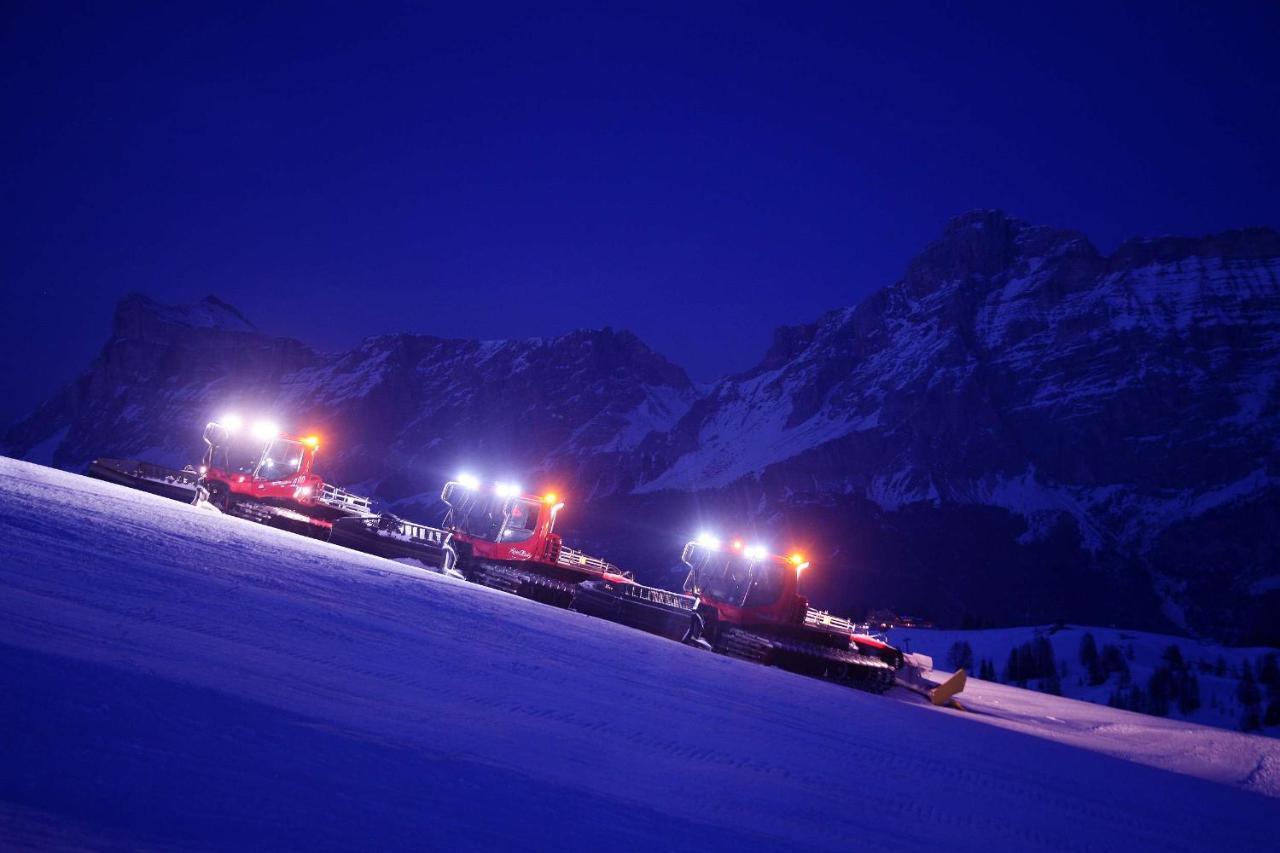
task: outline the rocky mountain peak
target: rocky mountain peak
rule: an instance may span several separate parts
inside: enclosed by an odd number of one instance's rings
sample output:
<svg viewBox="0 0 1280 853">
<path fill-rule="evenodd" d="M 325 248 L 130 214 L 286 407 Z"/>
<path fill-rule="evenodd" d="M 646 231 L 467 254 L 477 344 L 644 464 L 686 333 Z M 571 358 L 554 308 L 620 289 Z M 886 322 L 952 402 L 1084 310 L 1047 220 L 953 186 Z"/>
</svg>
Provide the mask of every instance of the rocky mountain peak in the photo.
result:
<svg viewBox="0 0 1280 853">
<path fill-rule="evenodd" d="M 257 332 L 256 326 L 234 307 L 214 295 L 209 295 L 195 304 L 182 306 L 162 304 L 140 293 L 126 295 L 116 306 L 112 333 L 119 338 L 143 338 L 169 327 L 179 327 L 189 329 L 211 329 L 236 332 Z"/>
<path fill-rule="evenodd" d="M 1258 261 L 1280 255 L 1280 233 L 1270 228 L 1259 227 L 1227 231 L 1196 238 L 1172 236 L 1132 239 L 1121 244 L 1109 259 L 1113 267 L 1135 267 L 1156 264 L 1172 264 L 1194 257 L 1204 259 L 1218 259 L 1236 261 Z"/>
<path fill-rule="evenodd" d="M 1098 252 L 1083 235 L 1076 231 L 1032 225 L 998 210 L 975 210 L 951 219 L 941 236 L 910 262 L 900 286 L 904 294 L 914 300 L 923 299 L 944 285 L 974 279 L 990 281 L 1030 259 L 1067 255 L 1094 262 L 1099 258 Z"/>
</svg>

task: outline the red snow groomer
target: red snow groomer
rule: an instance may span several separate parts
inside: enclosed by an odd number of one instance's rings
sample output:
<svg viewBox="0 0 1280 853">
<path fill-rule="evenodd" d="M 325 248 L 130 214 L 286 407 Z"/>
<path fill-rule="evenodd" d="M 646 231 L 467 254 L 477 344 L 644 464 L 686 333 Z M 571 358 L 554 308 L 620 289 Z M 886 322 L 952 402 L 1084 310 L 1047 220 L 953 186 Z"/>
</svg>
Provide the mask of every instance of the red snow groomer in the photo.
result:
<svg viewBox="0 0 1280 853">
<path fill-rule="evenodd" d="M 464 475 L 445 484 L 440 499 L 449 507 L 444 523 L 457 557 L 456 567 L 470 581 L 560 607 L 569 607 L 577 584 L 585 580 L 605 580 L 618 583 L 629 583 L 630 574 L 603 560 L 565 546 L 554 528 L 558 513 L 565 507 L 557 493 L 525 494 L 517 484 L 501 483 L 485 486 L 472 476 Z"/>
<path fill-rule="evenodd" d="M 312 468 L 320 443 L 317 436 L 297 436 L 284 433 L 272 423 L 260 420 L 247 429 L 239 416 L 229 415 L 206 425 L 203 436 L 206 446 L 197 483 L 197 502 L 206 502 L 224 512 L 327 539 L 335 519 L 369 515 L 371 511 L 370 500 L 326 483 Z"/>
<path fill-rule="evenodd" d="M 697 638 L 717 652 L 876 692 L 883 692 L 896 682 L 927 693 L 939 705 L 964 687 L 963 671 L 943 686 L 935 685 L 919 677 L 932 666 L 927 658 L 906 655 L 850 620 L 813 609 L 799 592 L 799 577 L 810 565 L 798 552 L 786 557 L 769 553 L 763 546 L 745 546 L 740 539 L 723 546 L 717 538 L 705 535 L 685 546 L 681 560 L 689 569 L 682 595 L 633 583 L 616 583 L 606 579 L 580 584 L 573 605 L 574 609 L 684 641 Z"/>
<path fill-rule="evenodd" d="M 283 433 L 273 424 L 261 420 L 246 430 L 241 419 L 233 415 L 208 424 L 204 430 L 205 451 L 196 487 L 196 503 L 207 502 L 223 512 L 334 542 L 338 545 L 393 559 L 408 558 L 430 567 L 448 569 L 454 560 L 447 532 L 371 510 L 371 500 L 325 482 L 313 469 L 320 442 L 317 436 L 297 436 Z"/>
</svg>

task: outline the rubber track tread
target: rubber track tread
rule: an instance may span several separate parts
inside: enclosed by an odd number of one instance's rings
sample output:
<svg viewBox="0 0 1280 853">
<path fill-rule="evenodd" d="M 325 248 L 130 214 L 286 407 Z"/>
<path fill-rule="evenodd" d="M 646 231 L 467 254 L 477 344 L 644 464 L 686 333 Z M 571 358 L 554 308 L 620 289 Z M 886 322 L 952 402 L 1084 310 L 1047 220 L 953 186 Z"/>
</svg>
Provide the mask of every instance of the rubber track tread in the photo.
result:
<svg viewBox="0 0 1280 853">
<path fill-rule="evenodd" d="M 722 632 L 717 650 L 728 655 L 771 665 L 876 693 L 882 693 L 894 683 L 894 668 L 884 661 L 848 650 L 830 648 L 788 639 L 762 636 L 742 629 L 730 628 Z M 787 656 L 806 660 L 828 674 L 818 676 L 807 670 L 786 665 Z M 835 674 L 827 667 L 828 663 L 839 664 Z"/>
</svg>

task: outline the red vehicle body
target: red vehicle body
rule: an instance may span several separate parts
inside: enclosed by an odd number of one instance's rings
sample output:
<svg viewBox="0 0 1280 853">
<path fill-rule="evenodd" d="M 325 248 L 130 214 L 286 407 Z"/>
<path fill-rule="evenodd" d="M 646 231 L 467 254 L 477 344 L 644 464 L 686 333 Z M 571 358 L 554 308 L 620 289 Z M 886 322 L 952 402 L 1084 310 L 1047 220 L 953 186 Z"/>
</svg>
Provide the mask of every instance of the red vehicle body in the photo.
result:
<svg viewBox="0 0 1280 853">
<path fill-rule="evenodd" d="M 903 664 L 902 654 L 887 643 L 869 635 L 864 627 L 849 620 L 810 608 L 808 601 L 799 591 L 799 578 L 809 565 L 799 553 L 786 557 L 766 553 L 762 548 L 744 548 L 738 541 L 723 550 L 716 544 L 699 541 L 687 543 L 681 559 L 690 569 L 684 591 L 698 599 L 697 611 L 703 622 L 703 633 L 714 644 L 729 626 L 752 633 L 830 649 L 848 651 L 876 658 L 895 669 Z"/>
<path fill-rule="evenodd" d="M 608 579 L 614 582 L 627 582 L 631 576 L 610 563 L 565 546 L 553 527 L 564 504 L 556 494 L 534 495 L 521 493 L 517 487 L 505 484 L 484 487 L 476 481 L 467 478 L 448 482 L 442 491 L 441 499 L 449 508 L 444 524 L 457 554 L 457 567 L 469 580 L 563 607 L 569 606 L 576 583 L 590 579 Z"/>
<path fill-rule="evenodd" d="M 206 448 L 197 485 L 197 500 L 206 500 L 225 512 L 269 523 L 291 527 L 326 539 L 335 519 L 370 513 L 370 501 L 327 484 L 313 469 L 319 443 L 315 436 L 302 437 L 281 433 L 273 427 L 259 425 L 247 433 L 234 419 L 231 423 L 210 422 L 204 432 Z"/>
<path fill-rule="evenodd" d="M 798 553 L 788 558 L 767 553 L 762 547 L 744 548 L 739 541 L 724 549 L 710 536 L 686 544 L 681 560 L 690 568 L 682 594 L 636 584 L 599 580 L 580 583 L 573 604 L 573 609 L 683 642 L 696 641 L 722 653 L 877 692 L 888 689 L 905 662 L 904 655 L 886 643 L 868 635 L 852 622 L 812 608 L 798 590 L 799 575 L 808 565 Z"/>
</svg>

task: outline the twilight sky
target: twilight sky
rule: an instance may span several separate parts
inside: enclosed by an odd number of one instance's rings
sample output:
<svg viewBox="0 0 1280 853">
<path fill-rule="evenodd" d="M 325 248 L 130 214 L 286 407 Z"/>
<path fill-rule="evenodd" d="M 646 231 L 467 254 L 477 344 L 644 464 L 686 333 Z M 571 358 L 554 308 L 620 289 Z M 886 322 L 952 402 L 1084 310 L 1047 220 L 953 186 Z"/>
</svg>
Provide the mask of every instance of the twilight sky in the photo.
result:
<svg viewBox="0 0 1280 853">
<path fill-rule="evenodd" d="M 976 207 L 999 207 L 1034 222 L 1078 228 L 1106 251 L 1127 237 L 1280 223 L 1280 3 L 1016 4 L 771 4 L 585 4 L 579 7 L 392 4 L 10 3 L 0 9 L 0 335 L 0 425 L 18 418 L 83 368 L 106 340 L 114 302 L 132 290 L 177 303 L 215 293 L 240 308 L 263 330 L 338 350 L 370 334 L 404 331 L 463 337 L 551 336 L 579 327 L 627 327 L 703 381 L 753 365 L 778 325 L 805 322 L 890 283 L 951 216 Z"/>
</svg>

